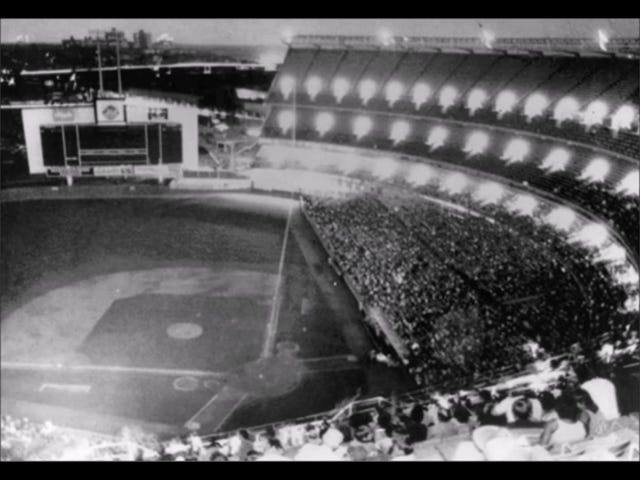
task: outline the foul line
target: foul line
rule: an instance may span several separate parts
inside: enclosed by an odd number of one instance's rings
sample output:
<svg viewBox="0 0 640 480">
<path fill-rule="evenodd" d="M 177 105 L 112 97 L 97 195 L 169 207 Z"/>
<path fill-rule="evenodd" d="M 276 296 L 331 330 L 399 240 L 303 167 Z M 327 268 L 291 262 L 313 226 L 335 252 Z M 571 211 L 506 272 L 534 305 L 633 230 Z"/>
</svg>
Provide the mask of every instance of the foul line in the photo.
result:
<svg viewBox="0 0 640 480">
<path fill-rule="evenodd" d="M 338 355 L 319 357 L 301 358 L 299 359 L 305 363 L 320 362 L 338 360 L 344 360 L 348 362 L 357 362 L 357 358 L 355 355 L 347 354 L 342 354 Z"/>
<path fill-rule="evenodd" d="M 215 427 L 214 432 L 221 428 L 227 420 L 231 415 L 240 405 L 248 396 L 248 394 L 243 394 L 242 396 L 227 413 L 223 418 Z"/>
<path fill-rule="evenodd" d="M 213 397 L 208 400 L 208 402 L 203 405 L 190 419 L 185 422 L 184 426 L 187 427 L 207 408 L 217 399 L 218 395 L 218 393 L 216 393 Z"/>
<path fill-rule="evenodd" d="M 285 229 L 279 264 L 277 282 L 273 297 L 271 313 L 267 329 L 266 336 L 262 351 L 261 358 L 266 358 L 272 355 L 276 336 L 279 317 L 279 300 L 282 281 L 282 274 L 284 266 L 284 262 L 292 214 L 293 205 L 290 205 Z"/>
<path fill-rule="evenodd" d="M 47 370 L 63 372 L 74 371 L 90 371 L 138 374 L 170 375 L 173 376 L 192 376 L 223 377 L 226 375 L 219 372 L 196 370 L 159 369 L 149 368 L 130 367 L 116 366 L 86 365 L 45 364 L 20 362 L 8 362 L 0 363 L 0 369 L 29 370 Z"/>
</svg>

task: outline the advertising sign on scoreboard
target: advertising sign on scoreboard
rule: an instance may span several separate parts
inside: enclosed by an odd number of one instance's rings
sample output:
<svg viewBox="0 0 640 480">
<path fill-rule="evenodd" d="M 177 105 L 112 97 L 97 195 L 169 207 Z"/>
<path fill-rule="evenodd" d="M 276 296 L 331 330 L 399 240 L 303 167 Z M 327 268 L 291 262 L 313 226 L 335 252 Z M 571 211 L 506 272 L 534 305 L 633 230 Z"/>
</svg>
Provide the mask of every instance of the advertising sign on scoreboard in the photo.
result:
<svg viewBox="0 0 640 480">
<path fill-rule="evenodd" d="M 80 167 L 76 166 L 69 166 L 65 167 L 53 167 L 47 168 L 47 172 L 46 172 L 48 176 L 71 176 L 75 177 L 84 176 L 88 176 L 93 175 L 93 168 Z"/>
<path fill-rule="evenodd" d="M 125 112 L 124 98 L 116 98 L 114 99 L 97 99 L 95 103 L 96 113 L 96 123 L 101 124 L 120 124 L 125 123 L 126 119 Z"/>
<path fill-rule="evenodd" d="M 149 108 L 148 113 L 148 120 L 153 121 L 157 121 L 168 120 L 168 108 Z"/>
<path fill-rule="evenodd" d="M 73 108 L 62 107 L 64 108 L 54 108 L 51 110 L 52 116 L 54 122 L 72 122 L 75 118 L 75 112 Z"/>
<path fill-rule="evenodd" d="M 172 176 L 172 172 L 167 167 L 167 165 L 135 165 L 134 168 L 134 172 L 136 176 L 148 176 L 155 177 L 159 175 L 168 176 Z"/>
<path fill-rule="evenodd" d="M 94 175 L 107 177 L 114 176 L 120 177 L 121 176 L 133 176 L 134 172 L 133 166 L 129 165 L 120 165 L 116 166 L 98 166 L 94 167 Z"/>
</svg>

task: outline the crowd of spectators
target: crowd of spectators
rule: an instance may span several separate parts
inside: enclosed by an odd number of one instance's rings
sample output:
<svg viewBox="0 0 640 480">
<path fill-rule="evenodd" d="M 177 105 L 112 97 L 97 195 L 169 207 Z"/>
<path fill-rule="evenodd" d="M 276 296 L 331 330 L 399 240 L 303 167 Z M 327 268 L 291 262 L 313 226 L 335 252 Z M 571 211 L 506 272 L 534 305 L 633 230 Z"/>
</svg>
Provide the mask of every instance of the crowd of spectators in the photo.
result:
<svg viewBox="0 0 640 480">
<path fill-rule="evenodd" d="M 614 283 L 605 268 L 591 261 L 593 256 L 576 244 L 568 244 L 556 230 L 525 220 L 515 229 L 506 213 L 496 211 L 491 219 L 449 211 L 411 195 L 389 196 L 368 194 L 344 200 L 305 198 L 305 212 L 323 240 L 335 265 L 355 286 L 364 302 L 382 310 L 392 327 L 406 344 L 409 354 L 403 360 L 419 385 L 440 382 L 450 378 L 466 379 L 509 365 L 521 365 L 532 359 L 521 346 L 529 341 L 536 341 L 547 353 L 558 354 L 575 344 L 605 333 L 628 333 L 628 325 L 619 323 L 617 314 L 626 299 L 625 291 Z"/>
</svg>

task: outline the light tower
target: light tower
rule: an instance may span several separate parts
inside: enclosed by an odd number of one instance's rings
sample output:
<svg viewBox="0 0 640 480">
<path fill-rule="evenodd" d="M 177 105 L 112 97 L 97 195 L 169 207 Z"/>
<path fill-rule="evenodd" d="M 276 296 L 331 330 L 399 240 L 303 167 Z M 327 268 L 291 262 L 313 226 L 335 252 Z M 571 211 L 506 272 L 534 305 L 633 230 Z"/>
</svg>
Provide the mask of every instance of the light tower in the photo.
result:
<svg viewBox="0 0 640 480">
<path fill-rule="evenodd" d="M 90 34 L 95 35 L 97 47 L 99 81 L 99 95 L 104 91 L 104 85 L 102 71 L 101 48 L 101 43 L 104 42 L 107 46 L 111 43 L 107 35 L 107 30 L 96 29 L 90 30 Z M 116 34 L 114 39 L 116 50 L 116 67 L 118 86 L 118 93 L 122 95 L 122 84 L 120 60 L 120 37 Z"/>
</svg>

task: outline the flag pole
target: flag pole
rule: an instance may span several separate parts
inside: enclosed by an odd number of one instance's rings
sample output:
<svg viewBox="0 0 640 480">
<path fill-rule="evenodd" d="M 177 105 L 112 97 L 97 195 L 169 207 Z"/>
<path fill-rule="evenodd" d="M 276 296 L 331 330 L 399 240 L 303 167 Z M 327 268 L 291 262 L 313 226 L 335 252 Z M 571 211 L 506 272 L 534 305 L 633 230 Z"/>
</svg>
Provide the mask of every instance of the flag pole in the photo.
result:
<svg viewBox="0 0 640 480">
<path fill-rule="evenodd" d="M 102 70 L 101 54 L 100 45 L 100 40 L 101 39 L 97 38 L 97 47 L 98 63 L 99 85 L 99 93 L 101 96 L 104 88 Z"/>
<path fill-rule="evenodd" d="M 122 94 L 122 80 L 121 76 L 120 55 L 120 43 L 119 38 L 116 38 L 116 51 L 117 69 L 118 91 L 121 96 Z"/>
</svg>

